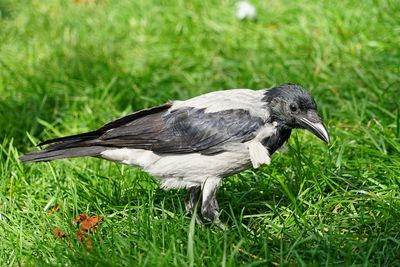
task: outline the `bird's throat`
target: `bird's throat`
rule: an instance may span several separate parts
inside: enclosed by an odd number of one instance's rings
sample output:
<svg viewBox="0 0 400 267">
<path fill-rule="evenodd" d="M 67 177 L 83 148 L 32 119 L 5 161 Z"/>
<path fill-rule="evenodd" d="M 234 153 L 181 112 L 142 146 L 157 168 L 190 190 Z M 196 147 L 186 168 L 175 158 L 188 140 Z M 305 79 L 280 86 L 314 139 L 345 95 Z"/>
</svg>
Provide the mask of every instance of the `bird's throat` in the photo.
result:
<svg viewBox="0 0 400 267">
<path fill-rule="evenodd" d="M 262 140 L 262 144 L 266 147 L 268 151 L 270 156 L 284 144 L 289 138 L 291 134 L 291 129 L 286 127 L 282 127 L 282 126 L 278 124 L 276 130 L 275 134 Z"/>
</svg>

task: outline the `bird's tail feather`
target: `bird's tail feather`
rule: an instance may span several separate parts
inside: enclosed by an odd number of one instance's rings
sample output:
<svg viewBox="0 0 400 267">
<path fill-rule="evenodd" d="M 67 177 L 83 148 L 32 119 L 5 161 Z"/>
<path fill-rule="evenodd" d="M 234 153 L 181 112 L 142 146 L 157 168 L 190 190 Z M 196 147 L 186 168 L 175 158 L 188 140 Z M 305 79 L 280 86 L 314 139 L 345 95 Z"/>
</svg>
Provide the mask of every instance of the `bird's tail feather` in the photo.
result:
<svg viewBox="0 0 400 267">
<path fill-rule="evenodd" d="M 100 146 L 89 146 L 85 147 L 73 147 L 59 148 L 49 147 L 43 150 L 27 153 L 19 159 L 24 162 L 37 162 L 50 161 L 59 159 L 79 157 L 92 156 L 97 156 L 107 148 Z"/>
</svg>

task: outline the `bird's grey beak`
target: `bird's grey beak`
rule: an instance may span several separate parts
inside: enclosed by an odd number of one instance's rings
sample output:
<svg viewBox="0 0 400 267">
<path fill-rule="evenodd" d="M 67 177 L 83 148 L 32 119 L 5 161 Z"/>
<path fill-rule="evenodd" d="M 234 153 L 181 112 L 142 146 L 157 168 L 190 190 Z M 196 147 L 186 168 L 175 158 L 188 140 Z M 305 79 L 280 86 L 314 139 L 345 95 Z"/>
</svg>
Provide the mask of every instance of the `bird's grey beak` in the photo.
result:
<svg viewBox="0 0 400 267">
<path fill-rule="evenodd" d="M 308 118 L 300 118 L 300 121 L 302 126 L 310 131 L 319 138 L 328 144 L 329 144 L 330 140 L 330 138 L 325 126 L 320 118 L 317 114 L 313 112 L 313 114 L 308 114 L 312 116 L 306 116 L 312 118 L 312 121 Z"/>
</svg>

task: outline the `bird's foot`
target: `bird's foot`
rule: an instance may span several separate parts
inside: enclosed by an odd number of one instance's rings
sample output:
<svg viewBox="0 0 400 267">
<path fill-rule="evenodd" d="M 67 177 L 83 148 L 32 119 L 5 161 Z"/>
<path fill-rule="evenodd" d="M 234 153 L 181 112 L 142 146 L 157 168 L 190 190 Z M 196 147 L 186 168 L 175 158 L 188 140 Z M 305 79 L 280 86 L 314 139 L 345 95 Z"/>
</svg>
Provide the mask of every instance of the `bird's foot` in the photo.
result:
<svg viewBox="0 0 400 267">
<path fill-rule="evenodd" d="M 201 212 L 204 218 L 205 218 L 209 221 L 213 222 L 217 220 L 218 220 L 219 214 L 218 209 L 212 206 L 202 206 L 202 208 Z"/>
<path fill-rule="evenodd" d="M 227 230 L 228 228 L 219 218 L 220 213 L 219 215 L 218 209 L 213 208 L 210 208 L 206 209 L 202 209 L 202 213 L 203 217 L 213 225 L 217 226 L 218 227 L 222 230 Z"/>
<path fill-rule="evenodd" d="M 218 219 L 219 220 L 214 221 L 214 225 L 218 226 L 221 230 L 225 231 L 228 230 L 228 226 Z"/>
</svg>

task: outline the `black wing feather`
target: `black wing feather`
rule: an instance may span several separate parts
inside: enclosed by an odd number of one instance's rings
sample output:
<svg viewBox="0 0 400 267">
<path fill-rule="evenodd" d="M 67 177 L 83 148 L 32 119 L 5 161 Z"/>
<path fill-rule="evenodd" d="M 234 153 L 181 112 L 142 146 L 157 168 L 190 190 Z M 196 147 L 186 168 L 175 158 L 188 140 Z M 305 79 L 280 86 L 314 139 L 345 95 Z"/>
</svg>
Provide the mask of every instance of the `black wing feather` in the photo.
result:
<svg viewBox="0 0 400 267">
<path fill-rule="evenodd" d="M 106 124 L 97 130 L 75 135 L 68 136 L 64 137 L 47 140 L 38 144 L 38 146 L 41 146 L 49 144 L 64 142 L 78 142 L 82 141 L 95 139 L 99 137 L 107 131 L 114 128 L 117 128 L 139 118 L 164 111 L 170 108 L 172 104 L 167 102 L 166 104 L 152 108 L 148 109 L 141 110 L 137 112 L 128 115 L 119 119 L 110 122 Z"/>
<path fill-rule="evenodd" d="M 86 133 L 49 140 L 42 143 L 39 145 L 52 144 L 45 150 L 52 151 L 80 147 L 100 146 L 105 148 L 109 147 L 128 148 L 151 150 L 157 153 L 183 153 L 200 152 L 204 154 L 212 154 L 224 151 L 224 145 L 229 142 L 233 142 L 240 143 L 245 142 L 253 138 L 256 132 L 264 123 L 262 119 L 251 115 L 248 111 L 241 109 L 233 109 L 210 113 L 205 112 L 205 110 L 188 107 L 170 110 L 171 104 L 167 104 L 152 109 L 140 111 L 111 122 L 105 125 L 97 130 Z"/>
<path fill-rule="evenodd" d="M 99 137 L 99 144 L 106 146 L 136 148 L 151 150 L 158 153 L 183 153 L 200 152 L 204 154 L 223 152 L 223 145 L 229 142 L 245 142 L 253 138 L 256 131 L 263 124 L 263 120 L 258 117 L 251 116 L 249 112 L 241 109 L 226 110 L 212 113 L 208 113 L 203 109 L 197 109 L 188 107 L 160 113 L 153 114 L 140 118 L 120 127 L 109 130 L 103 135 Z"/>
</svg>

